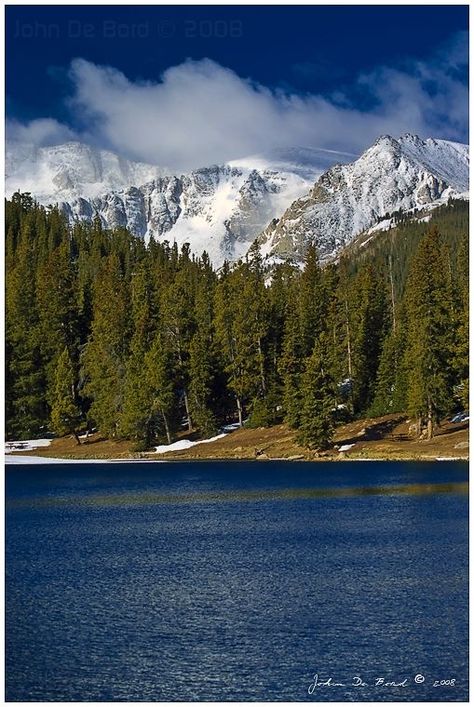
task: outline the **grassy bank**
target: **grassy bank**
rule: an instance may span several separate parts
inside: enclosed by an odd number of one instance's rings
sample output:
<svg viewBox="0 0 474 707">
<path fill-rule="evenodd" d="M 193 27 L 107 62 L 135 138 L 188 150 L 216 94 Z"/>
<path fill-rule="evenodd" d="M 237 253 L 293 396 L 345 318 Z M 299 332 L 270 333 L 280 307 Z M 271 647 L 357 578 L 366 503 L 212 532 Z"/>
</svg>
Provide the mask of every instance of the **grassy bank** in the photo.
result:
<svg viewBox="0 0 474 707">
<path fill-rule="evenodd" d="M 410 430 L 410 423 L 404 415 L 396 414 L 378 418 L 359 420 L 338 427 L 334 439 L 334 448 L 324 452 L 313 452 L 297 444 L 295 432 L 283 424 L 269 428 L 241 429 L 213 442 L 163 454 L 132 452 L 134 442 L 106 440 L 98 434 L 92 435 L 79 445 L 70 437 L 53 440 L 50 446 L 32 451 L 27 455 L 55 458 L 74 459 L 135 459 L 186 460 L 215 460 L 219 459 L 268 461 L 277 459 L 317 461 L 364 459 L 397 460 L 432 460 L 440 458 L 468 458 L 468 423 L 452 423 L 446 420 L 436 431 L 435 437 L 431 441 L 415 439 Z"/>
</svg>

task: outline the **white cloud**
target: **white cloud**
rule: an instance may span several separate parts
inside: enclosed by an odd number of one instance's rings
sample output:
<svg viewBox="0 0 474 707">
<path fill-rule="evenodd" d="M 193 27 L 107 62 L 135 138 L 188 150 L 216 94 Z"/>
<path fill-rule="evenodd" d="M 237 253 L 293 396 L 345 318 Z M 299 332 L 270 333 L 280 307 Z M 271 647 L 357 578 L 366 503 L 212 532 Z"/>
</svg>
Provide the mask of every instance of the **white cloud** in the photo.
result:
<svg viewBox="0 0 474 707">
<path fill-rule="evenodd" d="M 96 65 L 83 59 L 76 59 L 71 65 L 70 76 L 74 89 L 70 107 L 87 128 L 81 138 L 114 150 L 130 158 L 155 163 L 173 170 L 185 170 L 213 163 L 220 163 L 277 147 L 301 145 L 359 153 L 381 134 L 399 135 L 406 132 L 414 132 L 420 135 L 464 140 L 467 133 L 467 88 L 457 74 L 467 61 L 467 37 L 461 33 L 427 62 L 408 62 L 401 68 L 381 67 L 359 78 L 354 86 L 343 88 L 332 96 L 312 95 L 300 96 L 281 91 L 273 91 L 210 60 L 188 61 L 165 71 L 158 82 L 132 82 L 116 69 Z M 26 134 L 36 134 L 44 140 L 69 129 L 47 119 L 22 126 Z"/>
<path fill-rule="evenodd" d="M 62 143 L 71 140 L 77 139 L 75 133 L 68 127 L 51 118 L 43 118 L 33 120 L 28 123 L 24 123 L 14 120 L 7 120 L 7 138 L 11 141 L 13 140 L 37 146 L 56 144 Z"/>
</svg>

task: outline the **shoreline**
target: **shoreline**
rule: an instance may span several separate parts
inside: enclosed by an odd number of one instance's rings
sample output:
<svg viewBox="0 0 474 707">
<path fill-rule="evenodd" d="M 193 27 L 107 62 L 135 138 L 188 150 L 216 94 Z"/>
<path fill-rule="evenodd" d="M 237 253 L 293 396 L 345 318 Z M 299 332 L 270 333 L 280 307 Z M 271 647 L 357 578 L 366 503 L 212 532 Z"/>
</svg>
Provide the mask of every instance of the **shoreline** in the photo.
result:
<svg viewBox="0 0 474 707">
<path fill-rule="evenodd" d="M 213 457 L 207 458 L 180 458 L 168 457 L 164 459 L 136 457 L 120 458 L 98 458 L 48 457 L 40 455 L 23 456 L 17 455 L 5 455 L 4 465 L 7 466 L 73 464 L 141 463 L 148 464 L 153 463 L 157 464 L 187 463 L 191 464 L 200 463 L 223 463 L 236 464 L 246 462 L 259 461 L 254 459 L 242 457 L 234 459 Z M 424 463 L 469 462 L 469 457 L 423 457 L 405 457 L 371 458 L 357 457 L 310 459 L 304 459 L 294 460 L 286 458 L 268 458 L 261 463 L 270 463 L 275 462 L 292 464 L 296 462 L 321 464 L 346 462 L 371 463 L 377 462 L 384 463 Z"/>
<path fill-rule="evenodd" d="M 194 435 L 180 435 L 167 452 L 167 445 L 160 445 L 154 451 L 138 452 L 132 451 L 135 443 L 124 440 L 113 440 L 102 438 L 98 432 L 83 439 L 79 447 L 72 437 L 11 443 L 5 455 L 5 463 L 15 464 L 24 463 L 54 463 L 153 462 L 157 463 L 186 461 L 217 462 L 233 461 L 284 462 L 320 462 L 357 461 L 400 462 L 469 461 L 468 420 L 457 422 L 446 420 L 439 426 L 433 439 L 429 440 L 413 438 L 411 431 L 411 421 L 402 414 L 393 414 L 382 417 L 357 420 L 341 425 L 336 429 L 332 447 L 324 451 L 313 451 L 303 447 L 298 443 L 295 432 L 284 424 L 266 428 L 242 428 L 217 435 L 213 438 L 201 440 Z M 18 445 L 14 452 L 11 447 L 12 443 Z"/>
</svg>

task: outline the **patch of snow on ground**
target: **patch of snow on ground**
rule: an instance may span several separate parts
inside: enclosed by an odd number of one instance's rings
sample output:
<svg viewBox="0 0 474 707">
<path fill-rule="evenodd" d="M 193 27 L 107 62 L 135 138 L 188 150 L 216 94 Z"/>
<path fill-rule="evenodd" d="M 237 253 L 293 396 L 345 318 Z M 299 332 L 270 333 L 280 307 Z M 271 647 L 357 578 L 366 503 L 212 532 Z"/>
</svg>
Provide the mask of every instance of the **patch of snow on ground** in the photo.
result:
<svg viewBox="0 0 474 707">
<path fill-rule="evenodd" d="M 6 464 L 46 464 L 83 463 L 106 462 L 114 460 L 94 460 L 86 459 L 82 460 L 76 459 L 64 459 L 22 455 L 12 455 L 6 457 Z"/>
<path fill-rule="evenodd" d="M 226 436 L 228 434 L 225 432 L 204 440 L 193 441 L 185 439 L 178 441 L 168 445 L 160 445 L 154 448 L 156 453 L 160 454 L 172 451 L 178 451 L 185 450 L 197 445 L 205 443 L 209 443 L 217 440 Z"/>
<path fill-rule="evenodd" d="M 20 455 L 8 455 L 6 458 L 5 463 L 9 465 L 16 464 L 84 464 L 121 463 L 146 463 L 150 461 L 157 463 L 165 463 L 165 461 L 140 459 L 89 459 L 51 458 L 47 457 Z"/>
<path fill-rule="evenodd" d="M 227 433 L 235 431 L 239 429 L 240 429 L 240 424 L 238 422 L 226 425 L 225 425 L 221 427 L 222 432 L 226 432 Z"/>
<path fill-rule="evenodd" d="M 450 421 L 452 422 L 450 423 L 457 423 L 467 421 L 469 420 L 469 413 L 468 411 L 464 411 L 455 415 Z"/>
<path fill-rule="evenodd" d="M 373 239 L 373 236 L 371 236 L 365 240 L 361 243 L 360 243 L 359 247 L 361 248 L 363 247 Z"/>
<path fill-rule="evenodd" d="M 11 441 L 5 442 L 5 454 L 9 454 L 13 452 L 20 451 L 31 451 L 38 448 L 42 447 L 46 447 L 50 445 L 53 439 L 37 439 L 35 440 L 31 440 Z"/>
<path fill-rule="evenodd" d="M 355 443 L 351 443 L 353 444 L 346 444 L 339 447 L 339 452 L 344 452 L 350 450 L 354 445 L 355 447 Z"/>
<path fill-rule="evenodd" d="M 384 231 L 390 229 L 392 225 L 392 218 L 388 218 L 381 221 L 377 223 L 373 226 L 367 230 L 367 234 L 372 234 L 378 231 Z M 367 241 L 363 242 L 366 243 Z"/>
</svg>

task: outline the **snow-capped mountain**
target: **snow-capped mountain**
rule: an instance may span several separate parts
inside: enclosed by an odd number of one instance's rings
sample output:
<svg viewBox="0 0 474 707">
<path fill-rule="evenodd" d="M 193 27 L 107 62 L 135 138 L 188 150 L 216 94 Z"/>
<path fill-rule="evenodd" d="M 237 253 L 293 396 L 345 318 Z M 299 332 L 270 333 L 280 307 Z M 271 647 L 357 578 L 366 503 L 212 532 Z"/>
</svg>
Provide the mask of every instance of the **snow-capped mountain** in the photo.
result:
<svg viewBox="0 0 474 707">
<path fill-rule="evenodd" d="M 36 147 L 30 144 L 11 140 L 6 147 L 6 192 L 9 197 L 15 191 L 31 192 L 40 203 L 47 204 L 63 201 L 67 202 L 79 197 L 91 199 L 114 190 L 118 190 L 134 185 L 139 185 L 163 175 L 165 171 L 152 165 L 129 161 L 107 150 L 100 150 L 79 142 L 72 142 L 46 147 Z"/>
<path fill-rule="evenodd" d="M 399 210 L 405 211 L 427 207 L 467 191 L 469 167 L 468 147 L 461 144 L 406 135 L 397 140 L 385 135 L 353 162 L 348 163 L 354 155 L 300 147 L 251 156 L 218 166 L 208 166 L 183 175 L 173 175 L 156 166 L 128 161 L 115 154 L 76 142 L 50 147 L 37 148 L 19 143 L 11 143 L 7 149 L 7 196 L 17 190 L 28 191 L 42 204 L 59 203 L 71 222 L 100 216 L 105 227 L 123 226 L 146 240 L 153 238 L 181 244 L 188 242 L 195 253 L 208 252 L 215 266 L 220 266 L 225 259 L 235 260 L 243 256 L 258 235 L 264 255 L 272 259 L 301 259 L 309 240 L 316 240 L 322 259 L 333 257 L 358 234 L 374 226 L 381 217 Z"/>
<path fill-rule="evenodd" d="M 234 260 L 244 255 L 255 238 L 273 218 L 280 216 L 293 201 L 307 192 L 322 172 L 337 161 L 349 161 L 351 155 L 323 150 L 298 148 L 251 156 L 225 165 L 205 167 L 184 175 L 172 175 L 157 167 L 125 160 L 112 153 L 77 143 L 34 149 L 30 146 L 13 143 L 7 149 L 7 195 L 17 190 L 30 191 L 39 202 L 45 204 L 58 203 L 72 222 L 83 219 L 91 220 L 97 212 L 106 227 L 124 226 L 145 239 L 154 238 L 182 244 L 188 241 L 196 254 L 207 251 L 215 265 L 221 265 L 225 258 Z"/>
<path fill-rule="evenodd" d="M 381 217 L 399 210 L 405 211 L 425 208 L 429 205 L 441 203 L 451 197 L 465 194 L 469 186 L 469 155 L 467 145 L 441 140 L 429 139 L 423 140 L 416 136 L 407 134 L 397 140 L 389 136 L 382 136 L 353 163 L 333 166 L 320 177 L 308 194 L 296 200 L 279 219 L 274 219 L 258 237 L 263 253 L 271 258 L 286 258 L 299 259 L 303 256 L 307 243 L 311 240 L 317 244 L 322 260 L 332 258 L 359 233 L 374 225 Z"/>
</svg>

